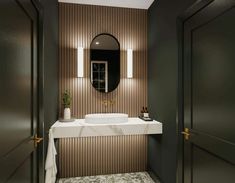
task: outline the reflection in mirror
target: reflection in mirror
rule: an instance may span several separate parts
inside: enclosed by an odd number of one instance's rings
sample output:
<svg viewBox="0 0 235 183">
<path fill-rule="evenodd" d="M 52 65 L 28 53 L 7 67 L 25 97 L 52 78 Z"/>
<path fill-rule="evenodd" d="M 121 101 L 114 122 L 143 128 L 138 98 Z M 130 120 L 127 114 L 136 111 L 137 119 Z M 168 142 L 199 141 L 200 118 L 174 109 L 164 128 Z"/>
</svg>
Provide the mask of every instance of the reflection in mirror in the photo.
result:
<svg viewBox="0 0 235 183">
<path fill-rule="evenodd" d="M 110 92 L 117 88 L 118 85 L 120 80 L 120 48 L 119 43 L 115 37 L 109 34 L 101 34 L 97 36 L 93 39 L 93 40 L 90 47 L 90 54 L 91 62 L 90 60 L 91 76 L 91 82 L 94 88 L 99 91 L 102 92 L 106 92 L 104 93 Z"/>
</svg>

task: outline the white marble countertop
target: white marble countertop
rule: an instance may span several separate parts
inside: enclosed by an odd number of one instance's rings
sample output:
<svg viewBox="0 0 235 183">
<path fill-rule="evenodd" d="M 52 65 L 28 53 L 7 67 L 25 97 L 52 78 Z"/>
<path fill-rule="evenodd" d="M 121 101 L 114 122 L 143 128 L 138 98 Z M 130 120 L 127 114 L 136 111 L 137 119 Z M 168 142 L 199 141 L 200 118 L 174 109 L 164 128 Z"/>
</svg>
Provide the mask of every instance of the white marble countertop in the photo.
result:
<svg viewBox="0 0 235 183">
<path fill-rule="evenodd" d="M 85 123 L 85 119 L 77 119 L 73 122 L 61 122 L 57 121 L 57 122 L 53 124 L 51 128 L 53 133 L 54 138 L 62 138 L 81 137 L 102 136 L 134 135 L 149 134 L 162 134 L 162 123 L 155 121 L 149 121 L 147 122 L 142 120 L 138 118 L 128 118 L 128 122 L 126 123 L 104 124 L 91 124 Z"/>
</svg>

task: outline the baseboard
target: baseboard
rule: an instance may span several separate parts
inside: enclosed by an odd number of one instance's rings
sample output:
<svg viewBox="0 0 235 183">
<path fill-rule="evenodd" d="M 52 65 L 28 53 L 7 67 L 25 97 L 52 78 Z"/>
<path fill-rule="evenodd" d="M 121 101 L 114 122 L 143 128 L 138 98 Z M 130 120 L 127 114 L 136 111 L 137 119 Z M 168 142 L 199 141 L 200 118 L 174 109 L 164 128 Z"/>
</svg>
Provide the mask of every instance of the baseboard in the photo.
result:
<svg viewBox="0 0 235 183">
<path fill-rule="evenodd" d="M 151 178 L 157 183 L 162 183 L 161 179 L 152 171 L 150 170 L 148 171 L 147 171 Z"/>
</svg>

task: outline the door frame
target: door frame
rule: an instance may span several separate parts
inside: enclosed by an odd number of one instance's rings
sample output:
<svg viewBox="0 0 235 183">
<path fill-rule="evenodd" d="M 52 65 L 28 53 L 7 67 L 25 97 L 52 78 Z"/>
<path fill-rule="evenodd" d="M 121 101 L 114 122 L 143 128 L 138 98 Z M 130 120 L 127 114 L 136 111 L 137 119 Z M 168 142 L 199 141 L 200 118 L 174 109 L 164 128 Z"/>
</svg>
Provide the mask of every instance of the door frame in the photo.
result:
<svg viewBox="0 0 235 183">
<path fill-rule="evenodd" d="M 38 14 L 38 43 L 37 41 L 38 47 L 38 117 L 37 132 L 38 136 L 44 139 L 45 135 L 44 134 L 44 104 L 43 100 L 44 96 L 44 24 L 43 7 L 39 1 L 37 0 L 32 0 L 32 2 Z M 37 151 L 37 176 L 38 183 L 44 183 L 45 172 L 44 170 L 45 164 L 44 166 L 45 158 L 45 147 L 44 140 L 42 143 L 38 144 Z"/>
<path fill-rule="evenodd" d="M 183 137 L 181 133 L 183 131 L 184 127 L 184 73 L 183 75 L 184 68 L 184 22 L 186 21 L 195 14 L 206 6 L 214 1 L 215 0 L 201 0 L 197 1 L 190 7 L 185 11 L 177 17 L 177 25 L 178 47 L 178 73 L 177 94 L 177 107 L 176 124 L 177 130 L 176 128 L 177 140 L 177 157 L 176 182 L 179 183 L 184 183 L 184 141 Z"/>
</svg>

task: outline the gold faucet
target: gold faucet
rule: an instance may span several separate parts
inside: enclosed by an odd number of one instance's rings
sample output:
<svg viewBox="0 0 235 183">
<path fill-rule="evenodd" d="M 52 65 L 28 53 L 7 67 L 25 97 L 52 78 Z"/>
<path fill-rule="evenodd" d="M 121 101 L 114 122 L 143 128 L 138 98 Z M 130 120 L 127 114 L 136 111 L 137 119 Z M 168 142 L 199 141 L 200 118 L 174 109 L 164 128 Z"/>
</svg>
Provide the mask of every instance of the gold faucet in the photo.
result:
<svg viewBox="0 0 235 183">
<path fill-rule="evenodd" d="M 106 107 L 109 105 L 114 105 L 115 103 L 115 101 L 113 100 L 102 100 L 102 104 Z"/>
</svg>

